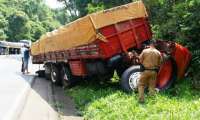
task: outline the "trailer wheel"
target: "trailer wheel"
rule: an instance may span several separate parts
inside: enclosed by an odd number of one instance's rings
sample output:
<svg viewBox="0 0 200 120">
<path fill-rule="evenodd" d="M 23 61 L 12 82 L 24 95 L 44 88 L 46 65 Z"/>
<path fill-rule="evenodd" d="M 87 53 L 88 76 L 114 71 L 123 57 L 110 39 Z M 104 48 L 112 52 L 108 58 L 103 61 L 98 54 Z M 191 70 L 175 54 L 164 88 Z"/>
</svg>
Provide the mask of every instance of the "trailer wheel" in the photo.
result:
<svg viewBox="0 0 200 120">
<path fill-rule="evenodd" d="M 50 64 L 46 64 L 44 65 L 45 71 L 44 70 L 45 74 L 45 78 L 48 80 L 52 79 L 51 78 L 51 68 Z"/>
<path fill-rule="evenodd" d="M 51 67 L 51 79 L 52 83 L 53 83 L 57 85 L 61 85 L 62 81 L 61 83 L 61 74 L 58 67 L 59 66 L 53 65 Z"/>
<path fill-rule="evenodd" d="M 120 64 L 121 65 L 117 66 L 116 70 L 117 74 L 119 77 L 120 79 L 122 75 L 127 68 L 127 67 Z"/>
<path fill-rule="evenodd" d="M 64 88 L 70 87 L 76 84 L 76 83 L 79 79 L 80 78 L 73 75 L 72 74 L 69 66 L 63 66 L 62 71 L 62 84 Z"/>
<path fill-rule="evenodd" d="M 103 83 L 111 81 L 111 78 L 113 78 L 114 72 L 114 70 L 109 70 L 108 73 L 104 74 L 96 75 L 97 76 L 93 78 L 95 78 L 99 81 L 97 82 Z"/>
<path fill-rule="evenodd" d="M 133 66 L 129 68 L 126 70 L 125 71 L 122 75 L 121 80 L 121 86 L 124 91 L 129 92 L 135 91 L 137 88 L 138 83 L 140 76 L 141 72 L 141 68 L 138 64 L 138 66 Z"/>
</svg>

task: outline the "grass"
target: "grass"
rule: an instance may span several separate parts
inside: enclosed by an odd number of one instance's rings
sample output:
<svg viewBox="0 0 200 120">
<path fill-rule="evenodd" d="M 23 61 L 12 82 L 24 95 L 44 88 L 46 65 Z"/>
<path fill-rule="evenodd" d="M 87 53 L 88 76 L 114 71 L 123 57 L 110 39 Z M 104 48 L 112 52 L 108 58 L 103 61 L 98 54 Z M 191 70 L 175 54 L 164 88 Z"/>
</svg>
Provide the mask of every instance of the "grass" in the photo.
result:
<svg viewBox="0 0 200 120">
<path fill-rule="evenodd" d="M 146 95 L 145 98 L 145 104 L 138 104 L 138 93 L 133 93 L 129 94 L 122 91 L 120 87 L 116 81 L 112 83 L 103 85 L 92 83 L 83 83 L 66 91 L 67 94 L 71 95 L 74 100 L 77 107 L 81 113 L 84 119 L 95 120 L 154 120 L 193 120 L 200 119 L 200 92 L 191 88 L 191 80 L 186 79 L 179 82 L 170 90 L 158 93 L 157 95 L 153 97 Z"/>
</svg>

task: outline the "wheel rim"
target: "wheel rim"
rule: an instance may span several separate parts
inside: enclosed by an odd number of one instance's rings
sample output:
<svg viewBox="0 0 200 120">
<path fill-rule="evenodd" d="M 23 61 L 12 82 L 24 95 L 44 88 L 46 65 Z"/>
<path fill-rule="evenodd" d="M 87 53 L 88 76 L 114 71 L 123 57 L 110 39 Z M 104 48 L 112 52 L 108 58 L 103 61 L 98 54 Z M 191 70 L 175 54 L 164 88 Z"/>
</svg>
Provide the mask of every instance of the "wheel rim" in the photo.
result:
<svg viewBox="0 0 200 120">
<path fill-rule="evenodd" d="M 157 88 L 162 89 L 166 87 L 169 83 L 171 79 L 173 70 L 172 62 L 173 61 L 169 60 L 167 61 L 162 65 L 157 77 Z"/>
<path fill-rule="evenodd" d="M 52 82 L 55 83 L 56 81 L 55 77 L 56 79 L 56 72 L 52 72 L 51 75 Z"/>
<path fill-rule="evenodd" d="M 141 72 L 135 72 L 131 74 L 129 78 L 129 85 L 132 90 L 138 89 L 137 88 L 138 84 L 140 76 L 141 76 Z"/>
<path fill-rule="evenodd" d="M 66 87 L 69 85 L 69 78 L 68 77 L 70 76 L 67 75 L 67 71 L 64 67 L 63 70 L 63 74 L 64 72 L 63 79 L 63 86 Z"/>
<path fill-rule="evenodd" d="M 66 81 L 69 81 L 67 74 L 65 73 L 63 78 L 65 82 Z"/>
</svg>

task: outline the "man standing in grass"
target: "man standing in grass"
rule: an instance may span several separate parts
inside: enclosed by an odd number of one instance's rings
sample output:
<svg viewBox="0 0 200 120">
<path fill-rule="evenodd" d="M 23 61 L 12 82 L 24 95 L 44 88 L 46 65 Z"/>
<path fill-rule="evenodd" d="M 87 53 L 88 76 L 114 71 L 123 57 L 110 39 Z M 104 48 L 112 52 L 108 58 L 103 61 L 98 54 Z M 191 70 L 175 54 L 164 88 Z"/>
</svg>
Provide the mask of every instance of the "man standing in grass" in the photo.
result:
<svg viewBox="0 0 200 120">
<path fill-rule="evenodd" d="M 143 50 L 139 57 L 140 61 L 144 68 L 144 70 L 141 74 L 141 75 L 138 86 L 139 97 L 139 101 L 140 103 L 144 103 L 144 89 L 147 85 L 148 87 L 150 96 L 155 94 L 155 90 L 156 84 L 157 73 L 159 70 L 159 69 L 162 59 L 161 53 L 155 48 L 153 42 L 148 46 L 148 48 Z"/>
</svg>

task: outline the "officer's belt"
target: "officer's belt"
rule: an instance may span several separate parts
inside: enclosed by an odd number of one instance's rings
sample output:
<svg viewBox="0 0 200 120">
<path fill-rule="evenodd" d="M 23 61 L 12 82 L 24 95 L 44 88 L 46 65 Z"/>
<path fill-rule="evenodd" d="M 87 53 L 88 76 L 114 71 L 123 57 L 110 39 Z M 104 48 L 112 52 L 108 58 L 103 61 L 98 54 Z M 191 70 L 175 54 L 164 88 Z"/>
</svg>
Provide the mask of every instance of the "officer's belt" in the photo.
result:
<svg viewBox="0 0 200 120">
<path fill-rule="evenodd" d="M 144 67 L 144 71 L 147 70 L 148 71 L 152 71 L 159 72 L 159 67 L 147 68 Z"/>
<path fill-rule="evenodd" d="M 159 72 L 160 67 L 155 67 L 149 68 L 143 67 L 145 66 L 141 64 L 141 71 L 146 71 L 144 70 L 151 71 Z"/>
<path fill-rule="evenodd" d="M 155 69 L 143 69 L 147 71 L 152 71 L 159 72 L 159 69 L 157 68 L 153 68 Z"/>
</svg>

